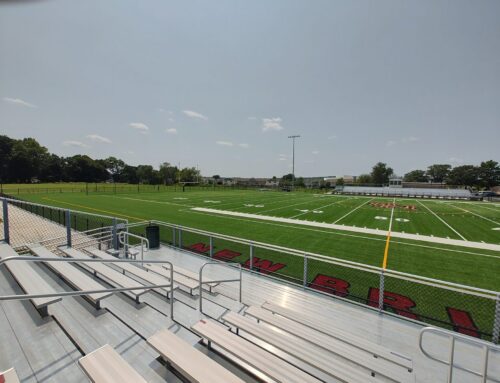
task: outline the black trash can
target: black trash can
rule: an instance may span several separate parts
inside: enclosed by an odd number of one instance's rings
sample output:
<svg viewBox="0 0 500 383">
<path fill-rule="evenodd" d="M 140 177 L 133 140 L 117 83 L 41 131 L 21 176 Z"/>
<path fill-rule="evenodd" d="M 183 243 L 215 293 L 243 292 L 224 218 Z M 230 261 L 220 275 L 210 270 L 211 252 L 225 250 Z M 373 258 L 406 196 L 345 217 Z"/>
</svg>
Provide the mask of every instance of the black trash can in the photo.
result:
<svg viewBox="0 0 500 383">
<path fill-rule="evenodd" d="M 149 242 L 149 248 L 152 249 L 158 249 L 160 246 L 160 233 L 159 226 L 157 225 L 150 225 L 146 227 L 146 237 Z"/>
</svg>

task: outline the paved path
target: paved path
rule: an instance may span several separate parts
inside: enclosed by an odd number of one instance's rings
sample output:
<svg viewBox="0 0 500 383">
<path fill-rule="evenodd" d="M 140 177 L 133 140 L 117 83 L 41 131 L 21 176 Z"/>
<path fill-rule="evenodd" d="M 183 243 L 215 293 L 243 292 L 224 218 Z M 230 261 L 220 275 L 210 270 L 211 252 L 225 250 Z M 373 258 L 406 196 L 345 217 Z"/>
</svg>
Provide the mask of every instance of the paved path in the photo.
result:
<svg viewBox="0 0 500 383">
<path fill-rule="evenodd" d="M 247 218 L 269 221 L 322 228 L 376 235 L 386 237 L 388 232 L 384 230 L 339 225 L 337 224 L 309 221 L 282 217 L 277 217 L 246 213 L 232 211 L 220 210 L 208 208 L 197 207 L 191 209 L 196 211 L 208 213 L 226 215 Z M 401 238 L 410 240 L 430 242 L 436 244 L 440 244 L 487 250 L 500 251 L 500 245 L 488 243 L 468 241 L 430 236 L 398 232 L 391 232 L 391 238 Z"/>
</svg>

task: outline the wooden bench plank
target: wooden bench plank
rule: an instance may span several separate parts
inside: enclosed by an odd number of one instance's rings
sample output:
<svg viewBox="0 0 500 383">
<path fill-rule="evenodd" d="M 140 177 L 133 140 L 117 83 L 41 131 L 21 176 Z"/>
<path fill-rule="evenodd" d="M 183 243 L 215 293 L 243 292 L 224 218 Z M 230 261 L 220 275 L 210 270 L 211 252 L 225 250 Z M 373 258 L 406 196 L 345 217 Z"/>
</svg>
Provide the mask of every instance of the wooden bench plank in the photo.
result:
<svg viewBox="0 0 500 383">
<path fill-rule="evenodd" d="M 48 284 L 33 267 L 29 262 L 21 261 L 13 261 L 5 263 L 5 264 L 13 276 L 22 288 L 27 294 L 48 294 L 57 293 L 57 291 Z M 62 297 L 53 297 L 49 298 L 34 298 L 30 300 L 38 310 L 44 311 L 48 305 L 60 301 Z M 0 258 L 4 258 L 14 256 L 20 256 L 7 244 L 0 244 Z M 42 315 L 46 315 L 46 312 L 42 312 Z"/>
<path fill-rule="evenodd" d="M 343 361 L 333 358 L 331 354 L 322 349 L 303 340 L 286 333 L 278 332 L 255 321 L 233 312 L 229 312 L 222 319 L 226 322 L 252 336 L 271 345 L 277 349 L 282 351 L 336 379 L 347 382 L 357 383 L 372 382 L 377 381 L 371 375 L 370 371 L 362 369 L 355 369 L 347 364 Z"/>
<path fill-rule="evenodd" d="M 311 317 L 304 313 L 275 304 L 266 302 L 261 307 L 271 312 L 275 313 L 308 327 L 359 348 L 380 356 L 404 367 L 411 371 L 413 370 L 413 364 L 411 358 L 393 351 L 385 347 L 366 340 L 347 332 L 343 331 L 320 319 Z"/>
<path fill-rule="evenodd" d="M 97 383 L 147 383 L 145 379 L 122 358 L 110 345 L 107 344 L 102 347 L 79 359 L 79 363 L 92 382 Z"/>
<path fill-rule="evenodd" d="M 264 375 L 279 382 L 296 383 L 317 383 L 322 382 L 316 378 L 293 366 L 282 359 L 258 346 L 232 333 L 222 326 L 205 320 L 201 320 L 191 327 L 192 330 L 210 342 L 212 342 L 225 351 L 236 358 L 233 361 L 241 366 L 241 368 L 246 369 L 251 373 L 253 372 L 247 369 L 247 365 L 258 371 Z"/>
<path fill-rule="evenodd" d="M 0 372 L 0 383 L 20 383 L 20 381 L 14 368 L 11 368 L 3 372 Z"/>
<path fill-rule="evenodd" d="M 105 289 L 105 287 L 79 269 L 69 263 L 59 262 L 50 262 L 43 262 L 57 273 L 60 274 L 63 279 L 74 288 L 81 291 Z M 29 248 L 36 256 L 47 258 L 61 258 L 42 246 L 29 246 Z M 109 292 L 107 293 L 88 294 L 87 296 L 89 300 L 98 305 L 101 300 L 113 294 Z"/>
<path fill-rule="evenodd" d="M 126 288 L 135 287 L 142 287 L 142 284 L 102 263 L 92 262 L 81 263 L 81 265 L 86 267 L 103 277 L 116 287 Z M 77 258 L 89 258 L 91 257 L 73 248 L 60 248 L 64 253 L 70 257 Z M 151 289 L 146 286 L 144 290 L 136 290 L 126 291 L 123 293 L 135 299 L 138 303 L 140 295 L 141 295 L 149 291 Z"/>
<path fill-rule="evenodd" d="M 328 351 L 350 359 L 354 361 L 359 361 L 365 366 L 372 368 L 375 373 L 382 366 L 385 370 L 393 365 L 410 372 L 412 371 L 408 367 L 408 361 L 404 359 L 396 357 L 388 352 L 378 353 L 356 347 L 348 343 L 315 330 L 292 320 L 279 315 L 274 314 L 269 311 L 256 306 L 251 306 L 246 310 L 245 314 L 253 317 L 263 322 L 285 331 L 293 335 L 323 348 Z M 369 367 L 374 363 L 377 363 L 373 367 Z M 385 373 L 382 369 L 381 373 Z"/>
<path fill-rule="evenodd" d="M 170 284 L 170 279 L 147 271 L 133 264 L 121 262 L 111 263 L 125 272 L 127 272 L 153 285 Z M 108 260 L 116 260 L 117 258 L 105 252 L 98 249 L 91 248 L 86 250 L 88 252 L 98 258 Z M 164 294 L 168 296 L 171 288 L 159 288 L 154 290 L 159 292 L 160 294 Z M 177 288 L 178 286 L 174 284 L 174 288 Z"/>
<path fill-rule="evenodd" d="M 159 353 L 163 359 L 169 363 L 186 378 L 190 381 L 201 383 L 241 383 L 245 382 L 232 373 L 167 329 L 165 329 L 155 334 L 146 340 L 154 349 Z"/>
</svg>

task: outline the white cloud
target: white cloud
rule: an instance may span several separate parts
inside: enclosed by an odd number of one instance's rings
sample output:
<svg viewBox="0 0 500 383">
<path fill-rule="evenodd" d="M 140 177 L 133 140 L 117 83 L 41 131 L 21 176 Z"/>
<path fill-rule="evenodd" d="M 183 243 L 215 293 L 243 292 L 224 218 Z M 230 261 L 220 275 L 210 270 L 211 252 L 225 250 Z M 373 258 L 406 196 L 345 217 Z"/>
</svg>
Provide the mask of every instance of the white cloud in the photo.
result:
<svg viewBox="0 0 500 383">
<path fill-rule="evenodd" d="M 402 141 L 402 143 L 407 143 L 420 141 L 420 139 L 416 137 L 412 136 L 404 138 L 400 141 Z"/>
<path fill-rule="evenodd" d="M 312 153 L 314 155 L 316 155 L 320 153 L 318 150 L 313 150 Z"/>
<path fill-rule="evenodd" d="M 182 112 L 187 116 L 194 119 L 207 120 L 209 118 L 204 115 L 195 111 L 189 110 L 183 110 Z"/>
<path fill-rule="evenodd" d="M 239 143 L 238 146 L 244 148 L 248 148 L 249 146 L 249 144 L 245 143 Z"/>
<path fill-rule="evenodd" d="M 139 131 L 144 134 L 147 134 L 149 130 L 149 127 L 145 124 L 141 122 L 133 122 L 129 124 L 130 127 L 134 129 Z"/>
<path fill-rule="evenodd" d="M 97 134 L 89 134 L 91 135 L 87 135 L 86 137 L 93 141 L 101 143 L 111 143 L 111 140 L 108 138 L 101 136 Z"/>
<path fill-rule="evenodd" d="M 165 130 L 167 131 L 166 132 L 170 134 L 177 134 L 178 132 L 176 128 L 169 128 Z"/>
<path fill-rule="evenodd" d="M 266 132 L 269 131 L 279 131 L 284 129 L 282 125 L 281 126 L 282 119 L 279 117 L 276 117 L 272 118 L 263 118 L 262 121 L 262 131 Z"/>
<path fill-rule="evenodd" d="M 386 146 L 390 147 L 396 145 L 397 143 L 397 142 L 393 140 L 390 140 L 386 142 Z"/>
<path fill-rule="evenodd" d="M 31 108 L 38 108 L 38 106 L 18 98 L 3 97 L 3 101 L 9 103 L 26 107 Z"/>
<path fill-rule="evenodd" d="M 71 140 L 67 140 L 62 143 L 64 146 L 77 147 L 84 148 L 88 148 L 89 146 L 83 143 L 83 142 Z"/>
<path fill-rule="evenodd" d="M 226 141 L 216 141 L 216 144 L 224 146 L 233 146 L 234 144 L 232 142 Z"/>
<path fill-rule="evenodd" d="M 337 136 L 335 135 L 331 135 L 326 138 L 329 140 L 333 140 L 337 138 Z"/>
</svg>

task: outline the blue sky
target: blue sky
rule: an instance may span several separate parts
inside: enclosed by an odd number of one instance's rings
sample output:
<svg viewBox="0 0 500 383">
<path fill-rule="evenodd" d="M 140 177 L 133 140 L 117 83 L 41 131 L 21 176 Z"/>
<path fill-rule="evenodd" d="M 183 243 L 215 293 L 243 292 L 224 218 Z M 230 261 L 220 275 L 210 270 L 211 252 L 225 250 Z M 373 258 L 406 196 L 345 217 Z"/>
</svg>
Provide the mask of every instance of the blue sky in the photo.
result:
<svg viewBox="0 0 500 383">
<path fill-rule="evenodd" d="M 132 164 L 159 164 L 164 161 L 199 167 L 204 175 L 247 176 L 281 176 L 291 170 L 291 143 L 287 136 L 300 133 L 296 153 L 296 174 L 304 176 L 355 174 L 367 172 L 376 161 L 388 162 L 399 174 L 434 163 L 465 164 L 500 157 L 500 0 L 424 0 L 414 1 L 392 0 L 338 0 L 166 1 L 97 0 L 75 1 L 44 0 L 0 3 L 0 133 L 19 138 L 31 135 L 60 156 L 84 153 L 98 159 L 112 154 Z"/>
</svg>

